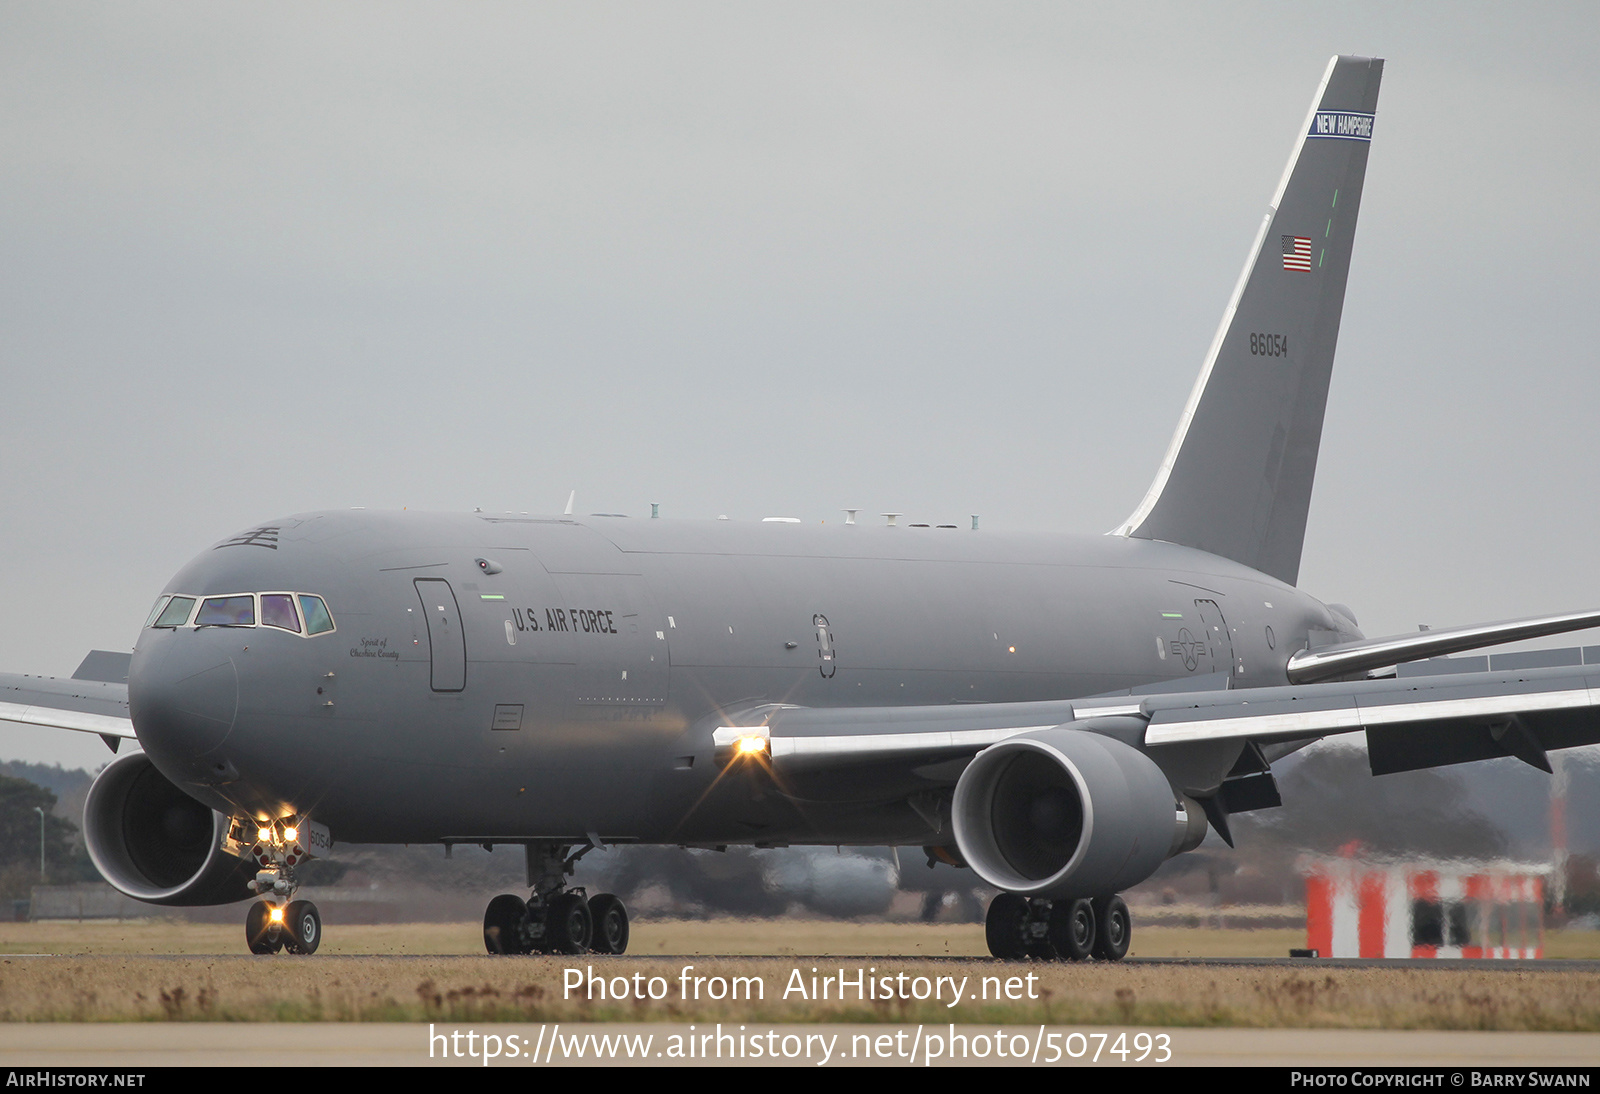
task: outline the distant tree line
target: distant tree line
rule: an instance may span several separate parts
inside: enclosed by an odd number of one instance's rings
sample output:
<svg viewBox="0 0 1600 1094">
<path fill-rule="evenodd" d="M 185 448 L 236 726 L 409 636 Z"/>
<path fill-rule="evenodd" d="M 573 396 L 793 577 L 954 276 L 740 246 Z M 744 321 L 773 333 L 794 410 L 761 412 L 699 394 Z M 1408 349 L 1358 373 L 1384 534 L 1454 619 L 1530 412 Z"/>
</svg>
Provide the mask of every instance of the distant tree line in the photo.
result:
<svg viewBox="0 0 1600 1094">
<path fill-rule="evenodd" d="M 80 837 L 78 825 L 54 813 L 58 799 L 53 791 L 26 778 L 0 774 L 0 901 L 26 898 L 32 886 L 39 884 L 59 884 L 99 879 Z M 40 873 L 41 827 L 41 811 L 45 871 Z M 10 915 L 9 905 L 0 909 L 0 915 Z M 86 780 L 87 772 L 70 772 Z"/>
</svg>

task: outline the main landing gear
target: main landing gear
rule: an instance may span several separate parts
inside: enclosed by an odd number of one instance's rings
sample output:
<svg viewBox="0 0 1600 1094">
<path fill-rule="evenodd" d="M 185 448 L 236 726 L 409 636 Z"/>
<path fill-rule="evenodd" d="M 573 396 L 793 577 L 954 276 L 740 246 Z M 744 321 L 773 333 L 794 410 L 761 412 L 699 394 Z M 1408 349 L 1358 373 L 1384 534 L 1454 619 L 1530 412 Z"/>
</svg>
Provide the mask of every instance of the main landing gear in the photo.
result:
<svg viewBox="0 0 1600 1094">
<path fill-rule="evenodd" d="M 991 902 L 986 921 L 986 936 L 991 955 L 1004 960 L 1084 960 L 1090 957 L 1107 961 L 1119 961 L 1126 955 L 1131 939 L 1131 922 L 1127 907 L 1121 896 L 1109 895 L 1097 898 L 1049 899 L 1002 892 Z"/>
<path fill-rule="evenodd" d="M 246 919 L 246 940 L 252 954 L 270 954 L 286 949 L 289 953 L 309 955 L 316 952 L 322 938 L 322 924 L 317 906 L 310 901 L 290 899 L 299 887 L 294 868 L 308 857 L 300 842 L 300 832 L 293 823 L 275 822 L 258 826 L 251 855 L 258 867 L 255 878 L 247 884 L 250 889 L 265 896 L 250 907 Z"/>
<path fill-rule="evenodd" d="M 565 884 L 579 858 L 591 848 L 586 846 L 573 853 L 570 844 L 534 843 L 527 845 L 528 884 L 532 891 L 527 901 L 508 893 L 491 899 L 484 916 L 484 943 L 490 954 L 577 953 L 623 954 L 629 939 L 628 916 L 623 902 L 612 893 L 588 897 L 584 888 L 568 889 Z"/>
</svg>

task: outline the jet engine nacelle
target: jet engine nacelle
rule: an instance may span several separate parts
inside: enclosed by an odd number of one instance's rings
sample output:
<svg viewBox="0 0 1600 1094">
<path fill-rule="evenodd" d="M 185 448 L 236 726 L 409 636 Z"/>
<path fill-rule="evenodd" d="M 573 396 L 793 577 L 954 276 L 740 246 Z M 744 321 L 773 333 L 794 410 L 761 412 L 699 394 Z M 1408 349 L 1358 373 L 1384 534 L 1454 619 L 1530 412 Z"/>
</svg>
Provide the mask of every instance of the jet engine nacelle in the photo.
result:
<svg viewBox="0 0 1600 1094">
<path fill-rule="evenodd" d="M 109 764 L 92 783 L 85 805 L 84 833 L 88 854 L 104 878 L 125 895 L 154 904 L 188 906 L 226 904 L 252 896 L 245 883 L 254 876 L 253 862 L 225 851 L 229 819 L 192 799 L 159 772 L 144 753 L 132 753 Z"/>
<path fill-rule="evenodd" d="M 1139 750 L 1112 737 L 1077 729 L 1059 727 L 1011 737 L 980 752 L 962 773 L 955 790 L 952 813 L 956 842 L 967 863 L 988 883 L 1011 893 L 1054 898 L 1091 897 L 1118 892 L 1149 877 L 1167 858 L 1198 845 L 1205 832 L 1205 819 L 1197 804 L 1180 798 L 1156 763 Z"/>
</svg>

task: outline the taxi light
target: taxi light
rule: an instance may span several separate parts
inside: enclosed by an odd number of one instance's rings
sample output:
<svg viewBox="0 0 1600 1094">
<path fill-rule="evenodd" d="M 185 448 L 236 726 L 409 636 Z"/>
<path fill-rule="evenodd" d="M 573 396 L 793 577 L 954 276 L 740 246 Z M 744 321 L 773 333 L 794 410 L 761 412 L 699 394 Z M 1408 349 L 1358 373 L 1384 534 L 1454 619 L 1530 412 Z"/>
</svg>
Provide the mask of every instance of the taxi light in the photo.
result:
<svg viewBox="0 0 1600 1094">
<path fill-rule="evenodd" d="M 284 829 L 284 836 L 287 841 L 295 841 L 298 836 L 298 829 L 292 825 Z"/>
<path fill-rule="evenodd" d="M 272 836 L 272 831 L 270 827 L 260 827 L 258 830 L 258 836 L 259 840 L 264 842 L 270 840 Z"/>
<path fill-rule="evenodd" d="M 284 915 L 283 908 L 275 906 L 271 908 L 269 915 L 272 922 L 277 923 L 281 923 Z"/>
<path fill-rule="evenodd" d="M 750 735 L 739 738 L 736 743 L 736 751 L 742 755 L 751 755 L 767 751 L 767 738 L 755 735 Z"/>
</svg>

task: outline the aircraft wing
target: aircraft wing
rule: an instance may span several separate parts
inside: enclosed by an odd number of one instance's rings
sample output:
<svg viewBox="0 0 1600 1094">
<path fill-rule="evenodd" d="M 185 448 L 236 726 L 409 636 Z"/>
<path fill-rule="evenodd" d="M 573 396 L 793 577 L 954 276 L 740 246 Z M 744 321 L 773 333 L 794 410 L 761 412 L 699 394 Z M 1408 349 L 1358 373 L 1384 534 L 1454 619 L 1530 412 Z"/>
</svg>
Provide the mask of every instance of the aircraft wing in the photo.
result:
<svg viewBox="0 0 1600 1094">
<path fill-rule="evenodd" d="M 1206 741 L 1247 740 L 1259 745 L 1303 741 L 1338 733 L 1365 730 L 1372 773 L 1382 774 L 1513 755 L 1549 772 L 1546 751 L 1600 742 L 1600 666 L 1575 665 L 1556 668 L 1483 672 L 1218 692 L 1202 696 L 1155 696 L 1144 704 L 1149 717 L 1144 742 L 1148 747 Z"/>
<path fill-rule="evenodd" d="M 1355 674 L 1400 663 L 1447 655 L 1488 646 L 1542 637 L 1600 626 L 1600 612 L 1588 611 L 1524 618 L 1508 621 L 1410 633 L 1380 638 L 1365 638 L 1295 653 L 1287 663 L 1287 677 L 1292 684 L 1304 684 Z"/>
<path fill-rule="evenodd" d="M 967 704 L 928 707 L 823 709 L 780 706 L 751 712 L 744 726 L 720 726 L 713 733 L 721 757 L 741 751 L 764 751 L 776 771 L 800 773 L 860 764 L 919 768 L 932 775 L 943 761 L 968 758 L 987 746 L 1031 730 L 1073 726 L 1109 734 L 1158 754 L 1166 746 L 1225 744 L 1267 746 L 1301 744 L 1330 735 L 1365 730 L 1374 775 L 1513 755 L 1548 771 L 1547 751 L 1600 742 L 1600 664 L 1208 691 L 1041 703 Z"/>
<path fill-rule="evenodd" d="M 114 751 L 122 739 L 137 739 L 129 716 L 126 684 L 78 678 L 70 679 L 0 673 L 0 721 L 27 725 L 94 733 L 100 735 Z"/>
</svg>

